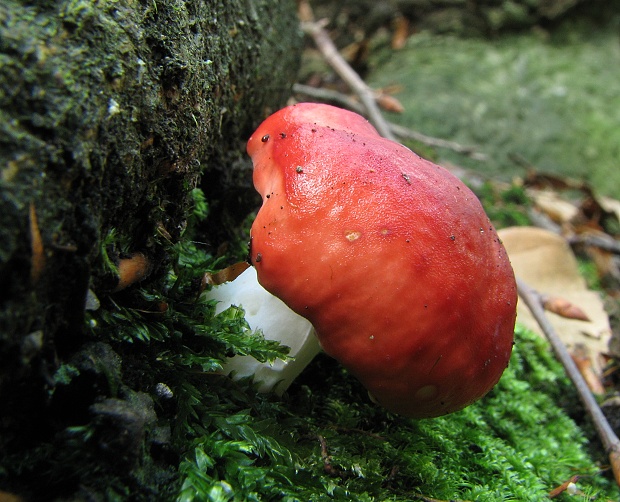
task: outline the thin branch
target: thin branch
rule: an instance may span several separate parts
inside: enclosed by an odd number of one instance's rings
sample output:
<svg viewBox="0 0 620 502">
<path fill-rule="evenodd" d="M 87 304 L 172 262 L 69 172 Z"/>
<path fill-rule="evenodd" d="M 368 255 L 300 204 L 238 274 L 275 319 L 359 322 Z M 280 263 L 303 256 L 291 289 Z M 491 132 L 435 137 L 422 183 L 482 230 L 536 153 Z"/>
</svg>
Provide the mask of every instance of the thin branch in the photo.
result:
<svg viewBox="0 0 620 502">
<path fill-rule="evenodd" d="M 476 151 L 476 147 L 463 145 L 456 142 L 430 136 L 424 134 L 403 126 L 386 121 L 386 124 L 394 135 L 403 138 L 412 139 L 426 145 L 441 148 L 445 148 L 481 161 L 488 160 L 486 155 Z M 339 104 L 346 108 L 362 115 L 366 114 L 366 108 L 354 99 L 345 94 L 334 90 L 314 87 L 297 83 L 293 85 L 293 92 L 321 100 Z"/>
<path fill-rule="evenodd" d="M 304 32 L 312 37 L 315 44 L 327 62 L 336 72 L 359 97 L 366 110 L 370 121 L 381 135 L 388 139 L 395 140 L 395 136 L 393 135 L 380 110 L 376 102 L 374 93 L 369 87 L 351 67 L 341 55 L 324 28 L 325 23 L 321 21 L 317 22 L 313 20 L 312 12 L 308 2 L 302 1 L 300 7 L 301 27 Z"/>
<path fill-rule="evenodd" d="M 563 365 L 569 377 L 575 386 L 582 401 L 595 426 L 602 443 L 608 454 L 611 466 L 616 482 L 620 487 L 620 440 L 611 427 L 568 351 L 545 314 L 540 294 L 531 288 L 522 280 L 517 277 L 517 286 L 519 295 L 529 309 L 549 341 L 557 357 Z"/>
<path fill-rule="evenodd" d="M 487 160 L 487 155 L 475 151 L 477 147 L 462 145 L 456 142 L 434 137 L 428 136 L 408 128 L 395 124 L 390 124 L 392 132 L 398 136 L 415 140 L 427 145 L 430 146 L 449 149 L 459 153 L 467 155 L 476 160 L 484 161 Z"/>
<path fill-rule="evenodd" d="M 362 115 L 366 113 L 365 108 L 359 102 L 348 95 L 335 90 L 324 88 L 315 87 L 303 84 L 295 83 L 292 89 L 295 94 L 300 94 L 323 101 L 337 104 L 343 106 L 348 109 Z"/>
<path fill-rule="evenodd" d="M 567 239 L 570 245 L 579 244 L 596 247 L 614 254 L 620 254 L 620 242 L 606 234 L 591 234 L 579 235 L 581 234 L 572 236 Z"/>
</svg>

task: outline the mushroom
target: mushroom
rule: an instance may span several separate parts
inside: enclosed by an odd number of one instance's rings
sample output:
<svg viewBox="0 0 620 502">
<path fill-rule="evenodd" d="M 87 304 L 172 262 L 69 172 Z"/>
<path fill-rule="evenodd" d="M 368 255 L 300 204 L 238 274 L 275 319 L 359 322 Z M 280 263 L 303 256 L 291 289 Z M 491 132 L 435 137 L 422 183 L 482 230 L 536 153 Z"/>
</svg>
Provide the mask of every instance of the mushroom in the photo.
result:
<svg viewBox="0 0 620 502">
<path fill-rule="evenodd" d="M 446 170 L 420 157 L 404 146 L 381 137 L 363 116 L 325 104 L 302 103 L 284 108 L 266 119 L 250 137 L 246 148 L 254 163 L 253 180 L 263 202 L 251 229 L 250 258 L 262 286 L 312 323 L 324 352 L 341 362 L 367 389 L 373 398 L 389 411 L 411 417 L 435 417 L 459 410 L 485 395 L 496 384 L 510 360 L 518 296 L 513 272 L 503 245 L 473 191 Z"/>
<path fill-rule="evenodd" d="M 232 281 L 216 286 L 204 293 L 206 299 L 219 301 L 214 312 L 218 314 L 233 305 L 241 307 L 245 310 L 245 318 L 251 330 L 260 330 L 267 339 L 276 340 L 290 348 L 287 360 L 276 360 L 271 363 L 262 363 L 250 356 L 236 355 L 226 360 L 223 369 L 223 374 L 229 374 L 235 379 L 252 377 L 257 384 L 260 392 L 274 392 L 281 395 L 321 349 L 312 326 L 309 321 L 294 312 L 279 299 L 269 293 L 258 283 L 255 269 L 251 266 Z"/>
</svg>

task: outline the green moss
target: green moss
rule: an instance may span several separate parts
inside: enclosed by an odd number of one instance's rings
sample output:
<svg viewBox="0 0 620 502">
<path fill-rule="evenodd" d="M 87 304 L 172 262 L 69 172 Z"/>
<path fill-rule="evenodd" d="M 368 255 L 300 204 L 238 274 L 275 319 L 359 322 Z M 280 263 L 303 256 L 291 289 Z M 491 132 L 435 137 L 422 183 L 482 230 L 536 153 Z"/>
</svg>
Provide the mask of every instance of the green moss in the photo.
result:
<svg viewBox="0 0 620 502">
<path fill-rule="evenodd" d="M 602 193 L 614 196 L 620 191 L 620 172 L 617 168 L 617 159 L 620 155 L 620 130 L 617 126 L 620 120 L 620 86 L 614 70 L 620 63 L 617 47 L 617 18 L 612 17 L 606 25 L 571 21 L 548 33 L 538 32 L 499 35 L 492 39 L 451 37 L 422 32 L 412 36 L 402 52 L 384 48 L 373 57 L 369 83 L 376 87 L 395 85 L 403 87 L 398 97 L 406 108 L 404 115 L 393 117 L 398 122 L 430 135 L 447 138 L 467 145 L 474 144 L 489 157 L 487 162 L 479 162 L 445 151 L 440 151 L 441 159 L 465 165 L 484 175 L 511 177 L 524 174 L 523 160 L 538 170 L 584 179 Z"/>
<path fill-rule="evenodd" d="M 286 349 L 253 334 L 236 307 L 214 316 L 214 305 L 199 298 L 200 279 L 205 270 L 218 267 L 221 260 L 209 255 L 189 235 L 181 243 L 170 248 L 174 264 L 168 275 L 146 286 L 103 299 L 101 309 L 91 314 L 89 339 L 94 342 L 58 371 L 51 405 L 56 423 L 65 423 L 53 437 L 20 454 L 3 458 L 0 480 L 12 480 L 8 486 L 18 492 L 29 486 L 30 495 L 41 495 L 32 487 L 44 486 L 49 499 L 78 491 L 83 495 L 102 496 L 107 500 L 196 500 L 230 501 L 273 500 L 300 501 L 332 500 L 403 501 L 424 497 L 483 501 L 544 500 L 549 491 L 577 474 L 583 476 L 577 485 L 589 495 L 613 498 L 616 493 L 609 475 L 600 471 L 605 459 L 603 453 L 588 446 L 597 439 L 586 435 L 568 414 L 581 415 L 573 389 L 543 340 L 523 329 L 517 329 L 516 344 L 510 365 L 497 386 L 484 399 L 460 412 L 434 420 L 412 420 L 390 414 L 370 402 L 365 389 L 338 364 L 324 355 L 316 358 L 282 398 L 257 393 L 253 381 L 234 382 L 217 373 L 224 359 L 233 354 L 249 354 L 262 361 L 286 357 Z M 71 413 L 67 415 L 67 403 L 72 403 Z M 98 393 L 83 391 L 94 386 Z M 328 471 L 324 455 L 330 456 Z"/>
<path fill-rule="evenodd" d="M 198 436 L 182 462 L 183 484 L 180 500 L 260 500 L 283 497 L 287 500 L 412 500 L 423 496 L 447 499 L 491 501 L 512 500 L 544 500 L 550 490 L 577 474 L 584 475 L 578 486 L 590 495 L 614 497 L 616 493 L 611 481 L 590 458 L 585 435 L 561 407 L 567 397 L 575 398 L 559 365 L 551 356 L 545 343 L 529 332 L 518 329 L 516 349 L 509 368 L 496 388 L 482 401 L 456 414 L 433 420 L 411 420 L 389 415 L 371 404 L 358 384 L 330 360 L 321 357 L 311 365 L 302 378 L 290 391 L 284 404 L 265 396 L 254 395 L 247 387 L 236 395 L 237 405 L 233 408 L 210 390 L 202 407 L 210 426 Z M 323 438 L 331 459 L 331 475 L 325 471 L 319 438 Z"/>
<path fill-rule="evenodd" d="M 522 186 L 514 184 L 508 187 L 499 187 L 495 184 L 490 182 L 486 182 L 478 187 L 473 187 L 473 190 L 480 199 L 484 208 L 486 213 L 497 228 L 502 228 L 510 226 L 524 226 L 530 224 L 530 219 L 527 213 L 530 202 Z"/>
</svg>

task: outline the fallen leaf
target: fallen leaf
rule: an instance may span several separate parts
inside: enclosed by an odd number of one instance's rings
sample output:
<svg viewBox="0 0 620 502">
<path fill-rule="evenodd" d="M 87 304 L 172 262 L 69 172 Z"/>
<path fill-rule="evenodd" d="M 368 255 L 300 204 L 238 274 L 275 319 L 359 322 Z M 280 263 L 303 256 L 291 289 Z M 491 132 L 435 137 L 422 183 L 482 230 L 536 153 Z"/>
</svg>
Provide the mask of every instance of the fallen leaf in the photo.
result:
<svg viewBox="0 0 620 502">
<path fill-rule="evenodd" d="M 394 21 L 394 31 L 392 37 L 391 45 L 392 49 L 397 50 L 403 49 L 405 45 L 409 36 L 409 26 L 410 24 L 408 19 L 402 15 L 398 15 Z"/>
<path fill-rule="evenodd" d="M 248 262 L 238 262 L 230 266 L 215 273 L 205 273 L 203 280 L 203 284 L 218 285 L 234 280 L 250 266 Z"/>
<path fill-rule="evenodd" d="M 29 208 L 29 225 L 31 245 L 31 263 L 30 276 L 32 284 L 37 284 L 42 275 L 45 268 L 46 260 L 45 251 L 39 226 L 35 204 L 31 202 Z"/>
<path fill-rule="evenodd" d="M 498 232 L 506 248 L 516 275 L 541 294 L 560 297 L 577 306 L 586 314 L 590 321 L 570 319 L 553 314 L 548 316 L 565 345 L 571 350 L 578 344 L 582 344 L 589 348 L 593 357 L 593 365 L 597 375 L 601 374 L 600 354 L 607 352 L 611 333 L 609 319 L 599 294 L 588 289 L 584 278 L 580 275 L 576 258 L 564 238 L 547 230 L 531 227 L 509 227 Z M 517 322 L 544 337 L 543 333 L 526 306 L 520 300 L 517 310 Z"/>
<path fill-rule="evenodd" d="M 560 297 L 543 296 L 542 303 L 543 301 L 543 307 L 548 311 L 569 319 L 574 319 L 586 321 L 591 321 L 582 309 L 565 299 Z"/>
<path fill-rule="evenodd" d="M 381 93 L 375 97 L 377 103 L 383 110 L 395 113 L 402 113 L 405 109 L 398 99 L 390 95 Z"/>
<path fill-rule="evenodd" d="M 139 252 L 137 252 L 128 257 L 120 259 L 118 265 L 118 282 L 113 291 L 116 292 L 123 290 L 129 286 L 146 278 L 152 270 L 152 265 L 147 256 Z"/>
<path fill-rule="evenodd" d="M 604 387 L 599 377 L 594 372 L 592 365 L 592 359 L 587 347 L 578 344 L 571 355 L 572 358 L 592 393 L 596 395 L 603 395 L 605 391 Z"/>
<path fill-rule="evenodd" d="M 527 189 L 527 193 L 531 198 L 536 208 L 549 217 L 553 222 L 560 224 L 568 223 L 578 216 L 579 212 L 579 208 L 572 203 L 561 198 L 558 193 L 550 190 Z"/>
</svg>

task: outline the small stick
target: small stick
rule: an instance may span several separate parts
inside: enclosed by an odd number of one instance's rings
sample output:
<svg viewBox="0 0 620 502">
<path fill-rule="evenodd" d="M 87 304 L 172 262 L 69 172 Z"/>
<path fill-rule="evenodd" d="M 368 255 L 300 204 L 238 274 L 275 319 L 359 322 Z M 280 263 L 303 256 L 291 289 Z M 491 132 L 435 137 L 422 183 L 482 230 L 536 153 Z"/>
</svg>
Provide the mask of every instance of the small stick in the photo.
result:
<svg viewBox="0 0 620 502">
<path fill-rule="evenodd" d="M 298 83 L 294 83 L 292 89 L 294 93 L 303 95 L 323 101 L 337 103 L 359 114 L 363 115 L 366 111 L 364 107 L 356 100 L 348 95 L 332 89 L 317 87 Z"/>
<path fill-rule="evenodd" d="M 428 136 L 411 129 L 395 124 L 390 124 L 391 129 L 394 134 L 401 137 L 415 140 L 427 145 L 442 148 L 446 148 L 454 151 L 458 153 L 464 154 L 476 160 L 483 161 L 487 160 L 487 156 L 482 153 L 476 152 L 476 147 L 464 145 L 462 145 L 456 142 L 434 137 Z"/>
<path fill-rule="evenodd" d="M 30 280 L 33 285 L 37 284 L 42 275 L 45 268 L 46 262 L 45 250 L 40 230 L 35 204 L 32 201 L 29 206 L 29 224 L 31 252 Z"/>
<path fill-rule="evenodd" d="M 596 247 L 614 254 L 620 254 L 620 242 L 606 234 L 600 234 L 594 235 L 576 235 L 572 236 L 567 239 L 570 245 L 581 244 Z"/>
<path fill-rule="evenodd" d="M 334 467 L 331 463 L 331 456 L 328 451 L 326 439 L 321 435 L 317 435 L 321 448 L 321 456 L 323 463 L 325 473 L 331 476 L 336 477 L 346 477 L 347 473 Z"/>
<path fill-rule="evenodd" d="M 575 386 L 582 401 L 594 424 L 603 445 L 608 454 L 611 466 L 617 485 L 620 486 L 620 440 L 611 427 L 568 351 L 545 314 L 541 301 L 540 294 L 531 288 L 522 280 L 517 277 L 517 286 L 519 295 L 529 309 L 549 341 L 557 357 L 561 361 L 569 377 Z"/>
<path fill-rule="evenodd" d="M 327 62 L 336 72 L 359 97 L 367 112 L 370 121 L 381 135 L 387 139 L 396 140 L 379 109 L 375 99 L 374 93 L 346 61 L 339 52 L 324 28 L 325 21 L 314 22 L 311 9 L 307 1 L 301 1 L 300 6 L 301 27 L 303 31 L 312 37 L 317 47 Z"/>
</svg>

